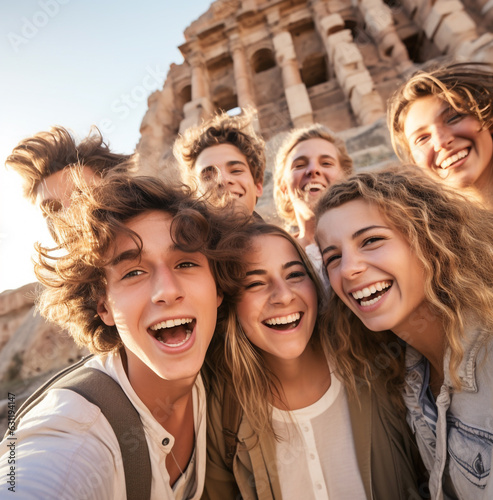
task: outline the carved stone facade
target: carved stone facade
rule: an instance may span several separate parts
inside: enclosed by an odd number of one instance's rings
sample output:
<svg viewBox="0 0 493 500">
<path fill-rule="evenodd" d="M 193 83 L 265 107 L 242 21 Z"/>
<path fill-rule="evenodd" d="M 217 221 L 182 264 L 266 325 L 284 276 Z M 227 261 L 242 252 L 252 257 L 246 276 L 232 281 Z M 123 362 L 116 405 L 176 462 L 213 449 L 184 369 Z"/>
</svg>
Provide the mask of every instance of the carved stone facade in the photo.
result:
<svg viewBox="0 0 493 500">
<path fill-rule="evenodd" d="M 177 134 L 209 117 L 215 109 L 231 110 L 237 107 L 253 106 L 258 111 L 258 128 L 266 140 L 295 126 L 321 122 L 338 132 L 373 123 L 385 114 L 385 102 L 401 79 L 418 64 L 442 56 L 447 56 L 480 61 L 493 61 L 493 0 L 345 0 L 216 0 L 209 9 L 185 30 L 185 43 L 179 47 L 185 60 L 184 64 L 171 66 L 162 90 L 154 93 L 149 99 L 149 108 L 142 122 L 139 147 L 144 172 L 162 175 L 171 157 L 170 149 Z"/>
</svg>

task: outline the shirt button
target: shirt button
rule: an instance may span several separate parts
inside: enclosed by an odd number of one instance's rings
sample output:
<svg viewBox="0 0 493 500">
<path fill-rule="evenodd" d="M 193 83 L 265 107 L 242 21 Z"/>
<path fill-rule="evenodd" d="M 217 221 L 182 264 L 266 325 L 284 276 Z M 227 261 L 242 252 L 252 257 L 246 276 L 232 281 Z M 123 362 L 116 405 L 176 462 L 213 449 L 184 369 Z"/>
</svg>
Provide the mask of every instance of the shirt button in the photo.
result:
<svg viewBox="0 0 493 500">
<path fill-rule="evenodd" d="M 312 453 L 310 453 L 310 459 L 314 460 L 315 459 L 315 455 Z"/>
<path fill-rule="evenodd" d="M 318 483 L 317 484 L 316 486 L 318 490 L 321 490 L 322 488 L 322 484 Z"/>
<path fill-rule="evenodd" d="M 163 446 L 167 446 L 169 444 L 170 440 L 167 436 L 166 438 L 163 439 L 162 444 Z"/>
</svg>

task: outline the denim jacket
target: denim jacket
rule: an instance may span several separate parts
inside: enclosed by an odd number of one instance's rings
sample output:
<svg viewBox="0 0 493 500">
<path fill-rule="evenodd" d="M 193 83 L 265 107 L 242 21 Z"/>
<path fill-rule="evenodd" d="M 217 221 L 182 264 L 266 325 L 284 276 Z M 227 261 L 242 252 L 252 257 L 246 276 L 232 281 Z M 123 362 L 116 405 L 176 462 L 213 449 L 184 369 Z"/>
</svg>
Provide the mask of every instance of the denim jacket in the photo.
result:
<svg viewBox="0 0 493 500">
<path fill-rule="evenodd" d="M 429 489 L 433 500 L 453 499 L 470 500 L 493 500 L 493 481 L 490 477 L 493 441 L 493 338 L 491 333 L 478 328 L 467 330 L 464 345 L 464 356 L 459 368 L 458 373 L 463 389 L 454 393 L 449 372 L 450 350 L 446 354 L 444 360 L 444 381 L 436 401 L 436 408 L 438 413 L 435 432 L 425 417 L 420 401 L 425 390 L 424 383 L 424 365 L 429 362 L 414 349 L 407 345 L 406 352 L 406 383 L 404 391 L 404 400 L 408 411 L 407 420 L 415 436 L 424 463 L 430 474 Z"/>
</svg>

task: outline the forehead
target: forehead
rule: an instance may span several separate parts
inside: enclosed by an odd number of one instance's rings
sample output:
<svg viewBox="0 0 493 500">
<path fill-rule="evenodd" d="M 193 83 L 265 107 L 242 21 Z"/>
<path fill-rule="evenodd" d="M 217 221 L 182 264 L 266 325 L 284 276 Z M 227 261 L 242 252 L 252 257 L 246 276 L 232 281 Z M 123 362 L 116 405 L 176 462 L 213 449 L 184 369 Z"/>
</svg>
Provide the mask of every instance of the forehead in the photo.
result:
<svg viewBox="0 0 493 500">
<path fill-rule="evenodd" d="M 338 151 L 335 145 L 327 140 L 320 138 L 312 138 L 298 143 L 291 151 L 288 156 L 288 164 L 298 157 L 303 156 L 307 157 L 330 156 L 338 160 Z"/>
<path fill-rule="evenodd" d="M 283 236 L 274 234 L 256 235 L 252 241 L 253 259 L 257 264 L 260 263 L 268 264 L 274 262 L 282 265 L 286 260 L 301 260 L 299 253 L 295 246 Z"/>
<path fill-rule="evenodd" d="M 208 166 L 215 166 L 220 167 L 232 161 L 239 161 L 245 163 L 248 167 L 248 163 L 246 158 L 237 147 L 229 143 L 215 145 L 204 149 L 199 155 L 195 163 L 195 168 L 199 171 Z"/>
<path fill-rule="evenodd" d="M 328 210 L 319 218 L 316 231 L 318 240 L 324 243 L 332 239 L 344 239 L 352 236 L 356 232 L 362 228 L 374 225 L 381 225 L 390 226 L 384 215 L 378 207 L 360 198 L 358 198 Z"/>
<path fill-rule="evenodd" d="M 408 105 L 403 116 L 403 128 L 406 136 L 410 135 L 415 129 L 428 125 L 451 107 L 446 101 L 436 96 L 430 95 L 419 98 Z"/>
<path fill-rule="evenodd" d="M 70 199 L 74 186 L 71 177 L 71 167 L 65 167 L 65 168 L 43 179 L 36 190 L 36 204 L 40 207 L 44 202 L 58 200 L 66 209 L 70 204 Z M 96 182 L 98 178 L 91 168 L 84 166 L 82 169 L 82 175 L 85 181 L 89 184 Z"/>
<path fill-rule="evenodd" d="M 124 226 L 138 235 L 142 241 L 143 250 L 151 245 L 162 246 L 163 251 L 172 245 L 171 226 L 173 219 L 172 215 L 167 212 L 156 210 L 150 210 L 133 217 L 124 222 Z M 136 244 L 131 234 L 121 230 L 116 235 L 111 249 L 111 253 L 116 254 L 131 248 L 135 248 Z"/>
</svg>

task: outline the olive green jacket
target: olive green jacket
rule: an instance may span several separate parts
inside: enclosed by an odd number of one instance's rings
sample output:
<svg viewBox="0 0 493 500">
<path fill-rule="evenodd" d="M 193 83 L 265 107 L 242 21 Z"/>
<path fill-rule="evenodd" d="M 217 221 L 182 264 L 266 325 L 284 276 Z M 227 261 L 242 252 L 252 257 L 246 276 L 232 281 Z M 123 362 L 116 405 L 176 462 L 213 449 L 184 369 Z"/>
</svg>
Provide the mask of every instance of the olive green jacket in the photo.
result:
<svg viewBox="0 0 493 500">
<path fill-rule="evenodd" d="M 366 388 L 361 388 L 357 399 L 347 396 L 358 465 L 365 489 L 367 499 L 378 500 L 397 500 L 420 499 L 426 492 L 426 484 L 422 479 L 423 468 L 417 448 L 404 417 L 398 416 L 389 399 L 384 395 L 380 396 Z M 228 468 L 222 422 L 222 404 L 217 397 L 211 395 L 208 400 L 207 465 L 205 487 L 203 499 L 210 500 L 238 500 L 242 498 L 246 500 L 282 500 L 276 457 L 276 442 L 272 433 L 267 433 L 258 439 L 253 433 L 248 421 L 243 416 L 238 430 L 236 451 L 232 461 L 232 470 Z"/>
</svg>

